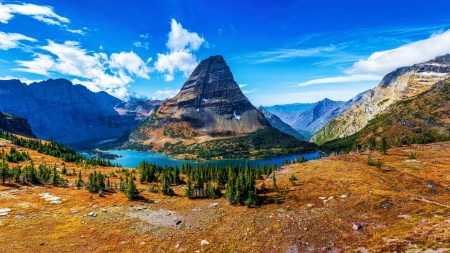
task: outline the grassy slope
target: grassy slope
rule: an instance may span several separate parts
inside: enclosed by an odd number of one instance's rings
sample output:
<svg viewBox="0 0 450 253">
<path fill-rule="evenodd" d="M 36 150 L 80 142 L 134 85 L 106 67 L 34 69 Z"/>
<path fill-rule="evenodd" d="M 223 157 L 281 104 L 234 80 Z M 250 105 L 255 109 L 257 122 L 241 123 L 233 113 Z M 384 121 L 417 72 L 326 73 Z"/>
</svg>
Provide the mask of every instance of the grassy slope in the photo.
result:
<svg viewBox="0 0 450 253">
<path fill-rule="evenodd" d="M 325 151 L 345 151 L 354 150 L 358 144 L 364 148 L 370 146 L 370 142 L 378 144 L 383 137 L 386 137 L 389 145 L 394 146 L 409 145 L 415 143 L 426 143 L 450 140 L 450 78 L 434 85 L 431 89 L 412 98 L 398 102 L 392 105 L 385 111 L 369 121 L 368 125 L 359 132 L 349 137 L 335 140 L 322 145 L 321 149 Z"/>
<path fill-rule="evenodd" d="M 85 190 L 69 187 L 53 187 L 49 185 L 34 187 L 14 184 L 0 185 L 0 208 L 11 208 L 9 215 L 0 218 L 0 246 L 13 252 L 177 252 L 183 249 L 187 252 L 201 251 L 206 252 L 285 252 L 294 250 L 300 252 L 327 250 L 338 252 L 352 252 L 361 247 L 378 252 L 403 252 L 415 245 L 420 249 L 450 247 L 450 226 L 448 222 L 450 179 L 446 176 L 450 163 L 450 143 L 437 143 L 421 146 L 420 150 L 416 150 L 419 161 L 410 161 L 408 157 L 411 147 L 390 149 L 387 155 L 380 155 L 376 152 L 370 153 L 374 160 L 380 159 L 383 165 L 380 169 L 366 164 L 368 154 L 352 154 L 326 158 L 305 163 L 287 166 L 277 171 L 277 185 L 282 191 L 278 193 L 271 190 L 271 179 L 257 181 L 258 188 L 264 182 L 269 190 L 258 193 L 267 203 L 257 208 L 235 207 L 226 203 L 225 199 L 198 199 L 190 200 L 183 197 L 185 186 L 173 186 L 176 196 L 170 197 L 146 191 L 149 185 L 137 183 L 143 197 L 140 201 L 131 202 L 126 200 L 123 193 L 116 191 L 106 191 L 103 197 L 92 194 Z M 83 180 L 87 181 L 87 175 L 95 170 L 108 174 L 118 168 L 82 168 L 66 162 L 69 173 L 73 169 L 82 171 Z M 44 162 L 60 165 L 61 160 L 28 150 L 36 165 Z M 44 192 L 61 197 L 63 204 L 56 205 L 42 199 L 39 195 Z M 281 196 L 282 204 L 268 204 L 277 195 Z M 355 232 L 352 228 L 354 222 L 362 224 L 362 228 Z M 290 184 L 288 179 L 293 174 L 296 178 L 295 185 Z M 121 174 L 116 172 L 116 176 L 109 179 L 115 184 Z M 72 183 L 78 176 L 63 176 Z M 174 226 L 176 218 L 183 220 L 181 225 Z M 88 212 L 95 212 L 97 217 L 88 216 Z M 201 244 L 201 240 L 207 240 L 209 244 Z"/>
</svg>

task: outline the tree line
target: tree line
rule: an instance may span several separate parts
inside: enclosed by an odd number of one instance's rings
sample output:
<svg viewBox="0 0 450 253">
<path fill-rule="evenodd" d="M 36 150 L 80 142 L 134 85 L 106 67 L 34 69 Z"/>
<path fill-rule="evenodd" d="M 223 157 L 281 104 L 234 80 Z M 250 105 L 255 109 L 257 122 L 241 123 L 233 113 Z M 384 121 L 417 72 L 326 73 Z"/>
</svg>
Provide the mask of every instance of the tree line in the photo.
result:
<svg viewBox="0 0 450 253">
<path fill-rule="evenodd" d="M 111 163 L 110 160 L 101 159 L 97 157 L 87 158 L 83 156 L 78 153 L 73 149 L 64 145 L 60 142 L 56 142 L 51 138 L 46 142 L 42 142 L 41 140 L 20 138 L 10 133 L 0 130 L 0 138 L 11 141 L 12 144 L 29 149 L 34 150 L 42 154 L 48 155 L 59 158 L 65 162 L 73 162 L 78 165 L 102 166 L 109 167 L 119 167 L 119 165 Z"/>
</svg>

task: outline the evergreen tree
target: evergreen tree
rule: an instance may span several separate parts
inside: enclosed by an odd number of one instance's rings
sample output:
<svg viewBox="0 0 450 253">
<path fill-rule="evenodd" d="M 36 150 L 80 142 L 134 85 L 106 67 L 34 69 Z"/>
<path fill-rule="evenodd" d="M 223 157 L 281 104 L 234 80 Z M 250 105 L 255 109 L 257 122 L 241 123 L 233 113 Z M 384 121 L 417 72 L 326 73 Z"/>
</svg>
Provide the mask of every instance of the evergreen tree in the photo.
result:
<svg viewBox="0 0 450 253">
<path fill-rule="evenodd" d="M 0 163 L 0 175 L 2 178 L 2 184 L 5 184 L 5 180 L 8 178 L 9 178 L 11 172 L 10 171 L 8 163 L 6 163 L 3 159 Z"/>
<path fill-rule="evenodd" d="M 274 170 L 273 175 L 272 181 L 273 180 L 272 188 L 274 191 L 278 191 L 278 187 L 276 183 L 276 173 Z"/>
<path fill-rule="evenodd" d="M 194 190 L 193 192 L 192 184 L 190 178 L 187 179 L 186 187 L 185 196 L 189 198 L 192 198 L 193 196 Z"/>
<path fill-rule="evenodd" d="M 381 141 L 380 148 L 380 152 L 383 154 L 387 154 L 387 149 L 388 151 L 389 147 L 386 137 L 383 137 Z"/>
<path fill-rule="evenodd" d="M 78 174 L 78 180 L 76 180 L 76 184 L 75 184 L 77 188 L 82 187 L 84 185 L 84 181 L 82 180 L 81 171 L 81 169 Z"/>
<path fill-rule="evenodd" d="M 128 184 L 125 190 L 125 194 L 128 199 L 131 200 L 137 199 L 139 195 L 139 191 L 137 189 L 136 185 L 130 175 L 130 179 L 128 180 Z"/>
<path fill-rule="evenodd" d="M 297 181 L 297 178 L 292 174 L 289 178 L 290 183 L 293 185 L 294 185 L 296 179 Z"/>
</svg>

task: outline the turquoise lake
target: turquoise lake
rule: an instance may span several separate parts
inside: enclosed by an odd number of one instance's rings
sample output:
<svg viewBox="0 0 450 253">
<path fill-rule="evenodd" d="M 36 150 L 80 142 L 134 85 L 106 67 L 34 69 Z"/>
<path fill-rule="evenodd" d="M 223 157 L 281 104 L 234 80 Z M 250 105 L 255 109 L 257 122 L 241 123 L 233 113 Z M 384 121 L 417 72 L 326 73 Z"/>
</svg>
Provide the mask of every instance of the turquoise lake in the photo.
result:
<svg viewBox="0 0 450 253">
<path fill-rule="evenodd" d="M 164 155 L 160 153 L 149 152 L 129 150 L 114 150 L 112 151 L 107 151 L 106 153 L 114 154 L 122 157 L 110 161 L 113 163 L 116 163 L 125 167 L 135 167 L 144 160 L 145 160 L 151 163 L 155 163 L 159 165 L 179 166 L 187 162 L 194 164 L 199 162 L 195 160 L 177 160 Z M 268 164 L 273 164 L 282 165 L 285 159 L 288 159 L 290 162 L 302 156 L 307 160 L 310 160 L 318 158 L 322 155 L 320 152 L 311 152 L 313 153 L 308 153 L 291 155 L 278 157 L 274 158 L 257 160 L 248 160 L 251 167 L 252 166 Z M 223 166 L 231 164 L 234 165 L 245 165 L 246 159 L 238 159 L 236 160 L 211 160 L 200 162 L 200 164 L 206 164 L 221 165 Z"/>
</svg>

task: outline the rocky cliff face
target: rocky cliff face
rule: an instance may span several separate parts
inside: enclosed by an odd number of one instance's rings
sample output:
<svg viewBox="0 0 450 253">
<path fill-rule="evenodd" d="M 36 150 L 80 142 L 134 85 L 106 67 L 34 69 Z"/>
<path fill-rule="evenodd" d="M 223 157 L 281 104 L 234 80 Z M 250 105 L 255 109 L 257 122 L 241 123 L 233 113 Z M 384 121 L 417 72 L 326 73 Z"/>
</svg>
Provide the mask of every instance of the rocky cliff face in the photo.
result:
<svg viewBox="0 0 450 253">
<path fill-rule="evenodd" d="M 162 150 L 165 142 L 174 143 L 181 141 L 186 144 L 207 141 L 219 136 L 227 137 L 244 135 L 271 126 L 260 112 L 250 102 L 243 94 L 234 79 L 229 67 L 221 56 L 217 55 L 201 61 L 175 97 L 164 102 L 152 117 L 133 130 L 130 136 L 130 141 L 134 142 L 154 145 L 157 150 Z"/>
<path fill-rule="evenodd" d="M 0 129 L 7 132 L 33 138 L 37 138 L 36 137 L 32 131 L 27 119 L 17 116 L 11 114 L 5 113 L 0 112 Z"/>
<path fill-rule="evenodd" d="M 427 90 L 434 84 L 448 77 L 450 73 L 450 55 L 445 55 L 429 61 L 411 66 L 400 68 L 386 75 L 378 86 L 364 94 L 359 102 L 357 102 L 337 117 L 332 120 L 315 135 L 312 140 L 319 144 L 338 138 L 352 135 L 362 129 L 373 118 L 392 104 L 398 101 L 413 97 Z"/>
<path fill-rule="evenodd" d="M 258 108 L 261 113 L 262 113 L 272 126 L 273 127 L 287 134 L 291 135 L 300 140 L 305 140 L 305 137 L 297 132 L 292 127 L 281 120 L 277 115 L 273 114 L 267 110 L 262 105 Z"/>
<path fill-rule="evenodd" d="M 165 102 L 159 109 L 156 114 L 160 118 L 168 118 L 180 120 L 188 122 L 195 128 L 200 131 L 208 133 L 230 131 L 236 134 L 240 134 L 253 132 L 266 126 L 270 126 L 264 117 L 250 102 L 244 95 L 235 81 L 229 68 L 222 56 L 218 55 L 209 57 L 209 58 L 200 62 L 182 88 L 178 94 L 173 98 Z"/>
<path fill-rule="evenodd" d="M 18 80 L 10 80 L 0 81 L 0 111 L 11 113 L 28 119 L 32 129 L 36 136 L 42 139 L 47 139 L 51 137 L 56 140 L 66 143 L 70 143 L 99 138 L 107 138 L 121 136 L 123 132 L 130 129 L 136 124 L 133 115 L 120 115 L 114 110 L 114 106 L 122 102 L 122 101 L 104 92 L 95 93 L 90 91 L 85 87 L 81 85 L 74 85 L 66 79 L 50 80 L 45 81 L 28 85 L 22 83 Z"/>
</svg>

